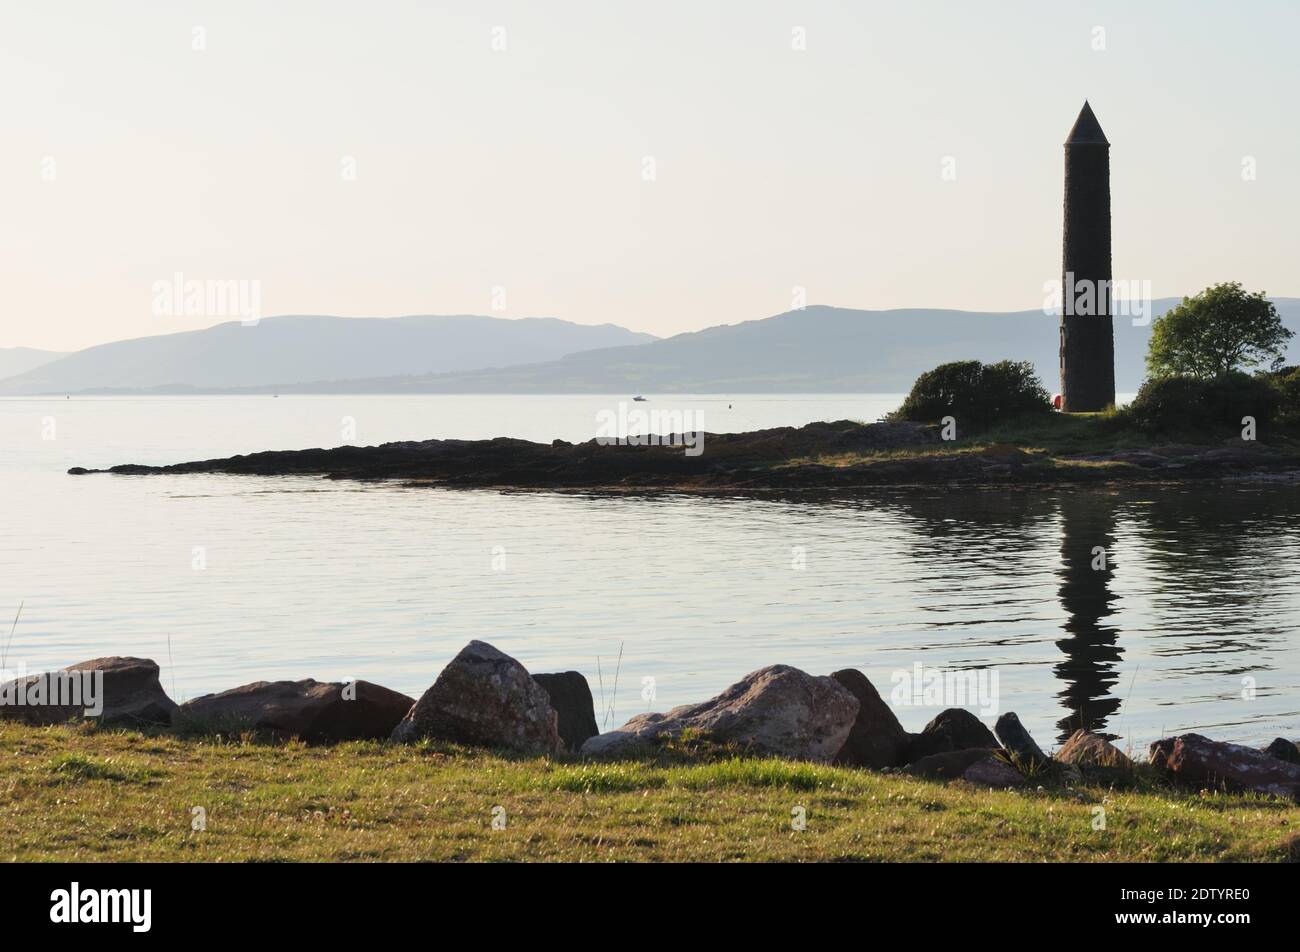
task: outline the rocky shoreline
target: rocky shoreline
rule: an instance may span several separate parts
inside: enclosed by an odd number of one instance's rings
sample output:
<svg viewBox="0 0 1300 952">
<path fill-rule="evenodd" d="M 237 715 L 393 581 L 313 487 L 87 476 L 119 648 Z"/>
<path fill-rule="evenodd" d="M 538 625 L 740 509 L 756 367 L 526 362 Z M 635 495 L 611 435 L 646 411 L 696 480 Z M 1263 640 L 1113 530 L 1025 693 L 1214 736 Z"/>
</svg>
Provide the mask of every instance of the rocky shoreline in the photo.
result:
<svg viewBox="0 0 1300 952">
<path fill-rule="evenodd" d="M 270 476 L 303 476 L 472 488 L 540 490 L 639 491 L 667 490 L 684 492 L 878 488 L 944 484 L 987 485 L 1156 484 L 1194 480 L 1252 480 L 1300 483 L 1300 458 L 1263 444 L 1238 440 L 1220 445 L 1170 444 L 1104 453 L 1056 454 L 1004 444 L 946 449 L 937 427 L 908 423 L 862 423 L 842 421 L 728 434 L 703 434 L 702 453 L 691 456 L 679 445 L 607 445 L 594 440 L 576 444 L 558 440 L 546 445 L 517 439 L 408 441 L 371 446 L 267 452 L 161 466 L 123 464 L 104 469 L 70 468 L 69 475 L 95 474 L 140 475 L 199 473 Z"/>
<path fill-rule="evenodd" d="M 369 682 L 261 681 L 176 704 L 161 687 L 158 664 L 146 658 L 102 658 L 0 684 L 0 718 L 37 726 L 92 720 L 102 725 L 194 735 L 259 736 L 326 744 L 352 740 L 439 741 L 527 756 L 579 758 L 584 761 L 769 757 L 912 775 L 1011 790 L 1050 780 L 1068 785 L 1085 780 L 1124 785 L 1141 769 L 1153 771 L 1176 786 L 1253 793 L 1300 803 L 1300 750 L 1293 741 L 1278 737 L 1263 750 L 1211 740 L 1193 732 L 1161 739 L 1151 745 L 1148 764 L 1136 764 L 1102 736 L 1079 729 L 1057 751 L 1045 754 L 1012 711 L 1001 715 L 991 729 L 964 708 L 944 709 L 918 733 L 907 732 L 867 678 L 854 668 L 819 677 L 784 664 L 753 671 L 712 699 L 664 712 L 639 714 L 616 730 L 599 733 L 590 687 L 579 672 L 531 675 L 519 662 L 486 643 L 473 640 L 453 658 L 418 700 Z"/>
</svg>

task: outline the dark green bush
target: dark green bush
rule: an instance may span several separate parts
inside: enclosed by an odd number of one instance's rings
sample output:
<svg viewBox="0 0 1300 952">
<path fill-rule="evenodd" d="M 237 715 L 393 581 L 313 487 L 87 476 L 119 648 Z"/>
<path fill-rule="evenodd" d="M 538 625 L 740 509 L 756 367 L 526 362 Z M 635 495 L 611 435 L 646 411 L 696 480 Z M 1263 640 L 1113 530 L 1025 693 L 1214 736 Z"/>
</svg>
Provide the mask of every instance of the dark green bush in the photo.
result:
<svg viewBox="0 0 1300 952">
<path fill-rule="evenodd" d="M 1253 376 L 1238 371 L 1208 379 L 1185 376 L 1171 376 L 1146 380 L 1127 411 L 1134 423 L 1143 429 L 1152 432 L 1202 432 L 1206 429 L 1239 429 L 1243 417 L 1251 416 L 1261 425 L 1276 420 L 1283 400 L 1280 390 L 1263 375 Z"/>
<path fill-rule="evenodd" d="M 1289 425 L 1300 425 L 1300 367 L 1285 367 L 1269 376 L 1270 382 L 1279 395 L 1280 405 L 1278 417 L 1279 421 Z"/>
<path fill-rule="evenodd" d="M 919 376 L 901 407 L 891 415 L 891 419 L 930 423 L 938 422 L 945 416 L 955 417 L 960 432 L 977 431 L 997 423 L 1032 415 L 1045 415 L 1051 412 L 1050 398 L 1029 362 L 1003 361 L 987 365 L 971 360 L 944 364 Z"/>
</svg>

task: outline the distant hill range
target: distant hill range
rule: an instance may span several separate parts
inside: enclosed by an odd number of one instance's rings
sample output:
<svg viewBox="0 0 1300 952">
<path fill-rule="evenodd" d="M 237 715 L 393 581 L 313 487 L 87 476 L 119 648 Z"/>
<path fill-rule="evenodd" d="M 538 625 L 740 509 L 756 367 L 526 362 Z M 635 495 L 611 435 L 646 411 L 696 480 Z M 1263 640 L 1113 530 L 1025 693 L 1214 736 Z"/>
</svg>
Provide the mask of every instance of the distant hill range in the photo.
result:
<svg viewBox="0 0 1300 952">
<path fill-rule="evenodd" d="M 14 348 L 0 348 L 0 380 L 16 375 L 22 374 L 65 356 L 65 353 L 21 347 Z"/>
<path fill-rule="evenodd" d="M 563 345 L 548 338 L 549 354 L 541 344 L 521 348 L 505 327 L 491 329 L 502 349 L 463 347 L 452 355 L 411 336 L 373 337 L 372 347 L 424 348 L 428 353 L 338 353 L 338 334 L 327 347 L 320 338 L 338 318 L 281 318 L 266 320 L 259 329 L 228 325 L 205 332 L 102 345 L 0 383 L 0 392 L 101 392 L 148 389 L 153 392 L 308 393 L 621 393 L 905 392 L 920 373 L 948 360 L 1030 360 L 1050 392 L 1058 387 L 1058 319 L 1039 310 L 1001 313 L 927 309 L 870 311 L 814 306 L 772 317 L 658 339 L 606 325 L 599 328 L 540 321 L 569 328 Z M 1115 318 L 1117 390 L 1134 392 L 1142 382 L 1150 327 Z M 136 372 L 151 379 L 147 384 L 106 383 L 66 376 L 86 354 L 127 347 Z M 242 366 L 226 351 L 187 347 L 186 374 L 174 363 L 150 366 L 147 354 L 175 339 L 208 334 L 213 344 L 238 334 Z M 1300 336 L 1300 298 L 1273 299 L 1287 325 Z M 441 360 L 458 366 L 372 372 L 367 367 L 399 359 L 409 365 Z M 402 318 L 368 322 L 379 325 L 426 321 L 491 322 L 490 318 Z M 276 331 L 275 361 L 261 355 L 268 344 L 258 344 L 263 328 Z M 310 354 L 327 351 L 333 371 L 314 374 Z M 301 353 L 290 374 L 267 380 L 293 353 Z M 592 338 L 582 332 L 600 332 L 625 339 L 580 346 Z M 1152 302 L 1155 317 L 1182 299 L 1169 298 Z M 241 375 L 257 382 L 216 384 L 212 378 Z M 1300 344 L 1292 343 L 1290 363 L 1300 362 Z M 527 325 L 528 321 L 496 321 L 508 325 Z"/>
<path fill-rule="evenodd" d="M 509 319 L 467 315 L 382 318 L 350 318 L 323 316 L 287 316 L 267 318 L 250 327 L 234 322 L 203 329 L 97 345 L 41 365 L 17 370 L 0 381 L 0 395 L 130 392 L 222 392 L 244 389 L 284 389 L 321 380 L 438 374 L 556 359 L 577 351 L 652 341 L 655 337 L 608 324 L 589 326 L 551 318 Z"/>
</svg>

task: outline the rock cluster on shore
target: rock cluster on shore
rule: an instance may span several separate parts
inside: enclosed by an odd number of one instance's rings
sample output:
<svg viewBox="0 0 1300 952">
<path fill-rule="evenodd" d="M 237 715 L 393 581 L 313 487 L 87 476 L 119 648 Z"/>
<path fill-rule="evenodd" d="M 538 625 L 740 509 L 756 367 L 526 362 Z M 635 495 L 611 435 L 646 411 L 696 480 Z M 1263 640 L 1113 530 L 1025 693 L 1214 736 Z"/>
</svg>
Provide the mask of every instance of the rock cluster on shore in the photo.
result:
<svg viewBox="0 0 1300 952">
<path fill-rule="evenodd" d="M 258 732 L 317 743 L 370 739 L 410 742 L 425 739 L 496 749 L 529 756 L 578 755 L 587 759 L 641 758 L 702 744 L 721 754 L 768 756 L 878 770 L 900 770 L 911 775 L 1002 788 L 1024 786 L 1031 777 L 1054 775 L 1071 782 L 1085 775 L 1104 782 L 1132 773 L 1135 764 L 1105 738 L 1080 729 L 1052 756 L 1045 754 L 1013 712 L 1003 713 L 992 731 L 968 710 L 944 709 L 918 733 L 908 733 L 863 673 L 850 668 L 819 677 L 783 664 L 755 670 L 710 700 L 660 713 L 640 713 L 616 730 L 598 734 L 590 686 L 579 672 L 531 675 L 519 662 L 483 641 L 472 641 L 453 658 L 418 700 L 369 682 L 261 681 L 175 705 L 159 684 L 159 666 L 153 660 L 124 657 L 101 658 L 0 685 L 0 718 L 41 726 L 91 718 L 106 725 L 214 733 Z M 1300 802 L 1300 751 L 1293 742 L 1278 737 L 1264 751 L 1186 733 L 1152 743 L 1149 765 L 1174 782 L 1195 787 L 1259 793 Z M 55 685 L 90 677 L 101 678 L 94 718 Z"/>
</svg>

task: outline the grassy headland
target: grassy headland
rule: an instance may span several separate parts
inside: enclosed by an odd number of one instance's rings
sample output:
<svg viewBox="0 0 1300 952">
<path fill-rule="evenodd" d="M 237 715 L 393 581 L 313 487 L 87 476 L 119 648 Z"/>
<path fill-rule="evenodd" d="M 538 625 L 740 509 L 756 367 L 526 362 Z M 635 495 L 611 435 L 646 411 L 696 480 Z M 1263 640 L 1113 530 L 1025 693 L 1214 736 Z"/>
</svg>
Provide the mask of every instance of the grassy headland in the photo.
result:
<svg viewBox="0 0 1300 952">
<path fill-rule="evenodd" d="M 1000 423 L 971 436 L 856 452 L 820 453 L 787 461 L 786 467 L 834 467 L 870 480 L 892 471 L 902 483 L 952 480 L 981 483 L 1055 484 L 1109 482 L 1157 482 L 1225 478 L 1286 473 L 1294 476 L 1300 468 L 1300 432 L 1279 428 L 1269 433 L 1269 440 L 1242 441 L 1239 431 L 1208 427 L 1155 436 L 1132 426 L 1120 412 L 1080 414 L 1051 414 Z"/>
<path fill-rule="evenodd" d="M 1047 413 L 1029 419 L 999 424 L 976 434 L 945 441 L 939 426 L 905 422 L 862 423 L 849 420 L 740 433 L 702 434 L 699 454 L 688 454 L 678 445 L 605 445 L 598 442 L 543 444 L 511 439 L 417 441 L 358 447 L 269 452 L 164 466 L 120 465 L 107 470 L 71 469 L 73 475 L 103 472 L 125 475 L 208 473 L 272 476 L 317 476 L 336 479 L 387 480 L 452 487 L 616 491 L 668 490 L 681 492 L 834 489 L 962 483 L 976 485 L 1173 481 L 1300 473 L 1300 438 L 1290 431 L 1262 432 L 1258 440 L 1243 440 L 1240 435 L 1209 428 L 1157 439 L 1129 425 L 1122 414 L 1067 415 Z"/>
<path fill-rule="evenodd" d="M 0 744 L 8 768 L 0 792 L 0 828 L 6 860 L 127 861 L 813 861 L 1266 861 L 1300 858 L 1300 806 L 1258 797 L 1171 789 L 1141 768 L 1120 787 L 1085 783 L 1069 787 L 1045 781 L 1018 791 L 996 791 L 884 773 L 770 760 L 721 759 L 700 763 L 666 761 L 595 764 L 575 760 L 517 759 L 446 745 L 391 745 L 372 741 L 320 747 L 239 739 L 191 738 L 69 726 L 38 728 L 0 722 Z M 806 810 L 806 829 L 792 830 L 793 808 Z M 207 829 L 193 830 L 195 806 L 205 810 Z M 492 829 L 493 808 L 504 808 L 505 829 Z M 1095 829 L 1098 805 L 1105 808 L 1105 830 Z"/>
</svg>

